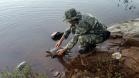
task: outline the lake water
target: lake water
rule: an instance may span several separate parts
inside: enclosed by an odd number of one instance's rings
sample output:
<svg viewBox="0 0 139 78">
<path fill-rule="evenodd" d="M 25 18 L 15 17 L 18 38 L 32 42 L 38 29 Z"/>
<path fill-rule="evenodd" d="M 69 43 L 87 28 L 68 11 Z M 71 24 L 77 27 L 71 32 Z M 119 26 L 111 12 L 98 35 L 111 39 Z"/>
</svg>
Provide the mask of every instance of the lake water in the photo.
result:
<svg viewBox="0 0 139 78">
<path fill-rule="evenodd" d="M 1 70 L 8 65 L 9 69 L 14 67 L 19 63 L 24 60 L 28 62 L 32 65 L 34 69 L 39 71 L 46 72 L 50 78 L 52 78 L 52 77 L 49 71 L 49 68 L 55 68 L 62 71 L 62 67 L 55 59 L 53 60 L 49 58 L 45 58 L 45 51 L 53 47 L 55 43 L 50 38 L 50 36 L 51 32 L 56 31 L 64 31 L 65 29 L 68 25 L 68 23 L 64 22 L 63 23 L 64 15 L 64 11 L 70 8 L 75 8 L 83 13 L 90 13 L 97 17 L 100 21 L 108 26 L 112 25 L 113 24 L 137 18 L 139 17 L 139 0 L 0 0 L 0 70 Z"/>
</svg>

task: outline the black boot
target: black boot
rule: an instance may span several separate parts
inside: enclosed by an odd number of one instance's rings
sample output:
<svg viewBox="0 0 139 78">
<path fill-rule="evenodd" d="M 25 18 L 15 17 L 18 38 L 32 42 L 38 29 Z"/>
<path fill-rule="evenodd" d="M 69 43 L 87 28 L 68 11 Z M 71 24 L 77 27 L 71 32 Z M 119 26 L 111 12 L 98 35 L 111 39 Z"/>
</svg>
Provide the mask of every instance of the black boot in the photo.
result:
<svg viewBox="0 0 139 78">
<path fill-rule="evenodd" d="M 78 52 L 81 54 L 85 54 L 90 52 L 97 46 L 94 44 L 88 44 L 88 45 L 80 48 Z"/>
<path fill-rule="evenodd" d="M 81 47 L 78 52 L 81 54 L 84 54 L 88 52 L 90 50 L 86 47 Z"/>
<path fill-rule="evenodd" d="M 88 48 L 89 46 L 89 51 L 95 50 L 94 49 L 96 46 L 96 44 L 89 44 Z"/>
</svg>

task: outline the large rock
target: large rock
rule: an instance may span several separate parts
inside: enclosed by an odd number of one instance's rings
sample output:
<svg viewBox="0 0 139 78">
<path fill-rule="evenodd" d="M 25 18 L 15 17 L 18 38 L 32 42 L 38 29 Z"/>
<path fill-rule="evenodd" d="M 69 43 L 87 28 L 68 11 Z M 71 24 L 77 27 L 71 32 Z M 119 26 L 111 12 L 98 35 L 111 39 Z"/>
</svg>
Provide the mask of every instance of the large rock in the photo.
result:
<svg viewBox="0 0 139 78">
<path fill-rule="evenodd" d="M 125 41 L 125 45 L 132 46 L 138 46 L 139 48 L 139 19 L 135 19 L 135 20 L 128 21 L 120 24 L 117 24 L 113 25 L 107 29 L 112 33 L 112 36 L 118 35 L 119 37 L 119 35 L 122 36 L 122 37 Z"/>
<path fill-rule="evenodd" d="M 112 25 L 112 26 L 108 28 L 109 31 L 113 33 L 122 33 L 124 35 L 131 35 L 132 34 L 139 37 L 139 19 L 137 19 L 129 21 L 119 24 Z"/>
</svg>

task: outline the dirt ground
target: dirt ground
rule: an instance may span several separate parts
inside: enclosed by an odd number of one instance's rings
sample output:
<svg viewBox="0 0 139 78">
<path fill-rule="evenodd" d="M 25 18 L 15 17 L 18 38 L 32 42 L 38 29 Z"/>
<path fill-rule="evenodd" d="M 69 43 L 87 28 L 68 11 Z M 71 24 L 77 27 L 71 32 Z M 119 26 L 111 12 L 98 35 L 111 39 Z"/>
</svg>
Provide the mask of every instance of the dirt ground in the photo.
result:
<svg viewBox="0 0 139 78">
<path fill-rule="evenodd" d="M 132 43 L 138 41 L 130 40 L 126 40 L 120 36 L 116 36 L 118 35 L 114 36 L 113 36 L 108 40 L 103 43 L 98 45 L 96 49 L 96 50 L 93 51 L 87 54 L 81 55 L 79 55 L 71 60 L 63 64 L 65 67 L 66 68 L 65 73 L 65 78 L 139 78 L 139 50 L 138 43 Z M 116 52 L 120 52 L 122 55 L 121 59 L 117 60 L 112 58 L 112 54 Z"/>
</svg>

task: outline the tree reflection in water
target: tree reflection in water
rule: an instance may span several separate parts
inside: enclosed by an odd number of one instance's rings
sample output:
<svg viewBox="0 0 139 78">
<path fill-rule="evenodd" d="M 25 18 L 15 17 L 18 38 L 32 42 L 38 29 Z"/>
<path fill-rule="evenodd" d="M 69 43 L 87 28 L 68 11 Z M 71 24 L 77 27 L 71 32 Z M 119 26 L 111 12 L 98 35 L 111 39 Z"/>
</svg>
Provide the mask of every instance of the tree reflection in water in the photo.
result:
<svg viewBox="0 0 139 78">
<path fill-rule="evenodd" d="M 136 9 L 136 7 L 133 2 L 133 0 L 118 0 L 118 7 L 124 6 L 125 10 L 132 10 Z"/>
</svg>

